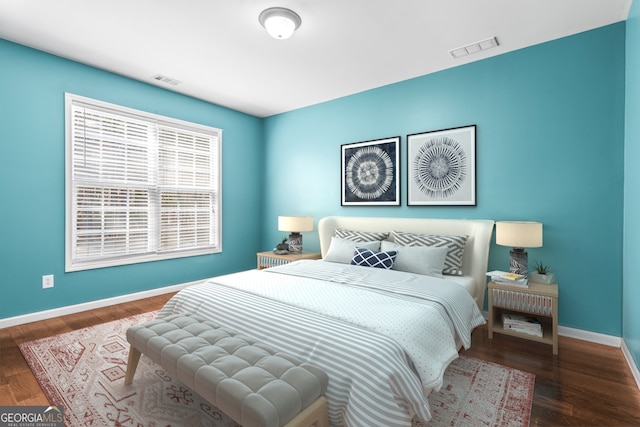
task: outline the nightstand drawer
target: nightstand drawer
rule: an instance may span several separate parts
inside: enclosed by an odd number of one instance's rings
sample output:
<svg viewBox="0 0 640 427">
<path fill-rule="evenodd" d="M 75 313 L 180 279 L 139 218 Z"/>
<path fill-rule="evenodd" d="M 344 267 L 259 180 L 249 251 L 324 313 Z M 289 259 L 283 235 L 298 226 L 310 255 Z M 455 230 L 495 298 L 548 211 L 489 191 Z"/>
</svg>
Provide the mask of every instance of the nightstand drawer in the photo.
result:
<svg viewBox="0 0 640 427">
<path fill-rule="evenodd" d="M 515 290 L 495 289 L 489 289 L 492 293 L 493 306 L 504 308 L 516 311 L 520 311 L 547 316 L 553 315 L 553 298 L 549 296 L 539 295 L 521 292 Z"/>
</svg>

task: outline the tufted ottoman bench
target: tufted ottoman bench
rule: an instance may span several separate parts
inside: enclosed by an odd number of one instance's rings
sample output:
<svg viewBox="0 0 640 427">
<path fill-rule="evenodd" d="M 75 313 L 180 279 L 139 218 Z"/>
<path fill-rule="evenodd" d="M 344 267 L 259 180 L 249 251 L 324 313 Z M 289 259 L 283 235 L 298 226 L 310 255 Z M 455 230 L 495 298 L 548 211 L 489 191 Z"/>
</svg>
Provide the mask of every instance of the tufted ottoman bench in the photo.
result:
<svg viewBox="0 0 640 427">
<path fill-rule="evenodd" d="M 146 355 L 231 418 L 245 427 L 267 427 L 294 426 L 307 427 L 314 424 L 318 427 L 328 427 L 327 408 L 324 396 L 329 379 L 324 372 L 287 354 L 276 352 L 266 346 L 243 337 L 230 330 L 195 315 L 176 315 L 157 319 L 127 329 L 127 339 L 131 346 L 124 385 L 131 385 L 141 354 Z"/>
</svg>

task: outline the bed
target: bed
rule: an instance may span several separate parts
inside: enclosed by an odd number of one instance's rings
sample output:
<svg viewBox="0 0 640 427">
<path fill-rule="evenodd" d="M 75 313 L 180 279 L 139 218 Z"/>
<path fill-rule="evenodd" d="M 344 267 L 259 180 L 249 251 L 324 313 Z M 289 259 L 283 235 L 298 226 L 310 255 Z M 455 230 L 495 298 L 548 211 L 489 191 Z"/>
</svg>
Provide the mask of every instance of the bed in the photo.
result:
<svg viewBox="0 0 640 427">
<path fill-rule="evenodd" d="M 426 421 L 431 418 L 428 400 L 429 392 L 440 389 L 445 368 L 456 358 L 461 347 L 469 348 L 472 329 L 484 322 L 481 311 L 484 301 L 489 247 L 494 221 L 434 219 L 382 218 L 331 216 L 321 219 L 318 225 L 323 260 L 306 260 L 264 270 L 250 270 L 212 278 L 201 284 L 188 287 L 176 294 L 159 312 L 158 317 L 184 313 L 195 313 L 205 316 L 246 336 L 318 366 L 330 376 L 326 397 L 329 405 L 329 419 L 332 426 L 411 426 L 414 416 Z M 440 249 L 428 245 L 433 237 L 437 240 L 452 238 L 455 242 Z M 366 266 L 372 261 L 395 262 L 395 269 L 373 268 Z M 361 265 L 351 265 L 350 258 L 356 253 L 363 256 Z M 429 256 L 428 260 L 415 264 L 415 254 Z M 424 274 L 438 268 L 450 274 Z"/>
</svg>

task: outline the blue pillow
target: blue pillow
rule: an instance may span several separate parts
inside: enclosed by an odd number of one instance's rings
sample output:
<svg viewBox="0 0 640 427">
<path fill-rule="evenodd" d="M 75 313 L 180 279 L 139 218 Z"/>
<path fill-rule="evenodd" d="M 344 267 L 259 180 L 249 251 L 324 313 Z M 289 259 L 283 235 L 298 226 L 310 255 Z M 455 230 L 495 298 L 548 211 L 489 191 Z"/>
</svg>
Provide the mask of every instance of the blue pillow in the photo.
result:
<svg viewBox="0 0 640 427">
<path fill-rule="evenodd" d="M 397 252 L 398 251 L 393 250 L 385 252 L 374 252 L 369 249 L 359 247 L 355 247 L 353 257 L 350 264 L 355 265 L 387 269 L 392 269 Z"/>
</svg>

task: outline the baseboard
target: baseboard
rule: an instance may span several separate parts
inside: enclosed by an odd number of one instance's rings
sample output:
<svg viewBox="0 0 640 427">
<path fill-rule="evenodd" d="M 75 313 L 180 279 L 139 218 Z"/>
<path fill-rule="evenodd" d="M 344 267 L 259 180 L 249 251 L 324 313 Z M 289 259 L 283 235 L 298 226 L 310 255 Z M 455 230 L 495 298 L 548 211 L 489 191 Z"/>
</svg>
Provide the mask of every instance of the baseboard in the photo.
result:
<svg viewBox="0 0 640 427">
<path fill-rule="evenodd" d="M 583 330 L 560 326 L 558 326 L 558 335 L 595 343 L 615 347 L 621 347 L 621 338 L 604 334 L 597 333 Z M 488 320 L 488 311 L 483 311 L 484 318 Z"/>
<path fill-rule="evenodd" d="M 640 371 L 633 358 L 633 357 L 624 340 L 622 340 L 622 344 L 621 346 L 623 354 L 624 355 L 631 370 L 633 376 L 639 389 L 640 389 Z"/>
<path fill-rule="evenodd" d="M 204 281 L 194 281 L 150 290 L 146 291 L 99 300 L 43 311 L 7 318 L 0 319 L 0 329 L 61 316 L 90 310 L 109 306 L 131 301 L 179 291 L 184 288 L 192 285 L 201 283 Z"/>
<path fill-rule="evenodd" d="M 626 345 L 625 341 L 620 337 L 613 336 L 599 333 L 561 326 L 558 326 L 558 335 L 595 343 L 613 347 L 620 348 L 624 355 L 633 376 L 638 386 L 640 390 L 640 372 L 631 354 Z M 488 312 L 484 311 L 483 314 L 486 320 L 488 318 Z"/>
<path fill-rule="evenodd" d="M 558 335 L 595 343 L 619 348 L 621 345 L 622 339 L 619 337 L 588 331 L 562 326 L 558 326 Z"/>
</svg>

